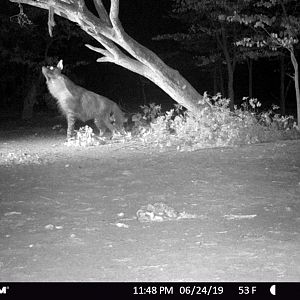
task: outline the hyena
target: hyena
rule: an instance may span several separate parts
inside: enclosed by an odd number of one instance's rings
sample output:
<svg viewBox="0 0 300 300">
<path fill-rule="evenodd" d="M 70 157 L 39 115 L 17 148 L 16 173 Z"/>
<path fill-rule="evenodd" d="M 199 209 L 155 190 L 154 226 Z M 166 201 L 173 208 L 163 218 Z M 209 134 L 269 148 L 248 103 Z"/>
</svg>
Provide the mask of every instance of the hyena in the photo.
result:
<svg viewBox="0 0 300 300">
<path fill-rule="evenodd" d="M 74 134 L 74 127 L 76 119 L 78 119 L 84 122 L 92 119 L 102 135 L 107 128 L 113 133 L 116 130 L 120 132 L 122 131 L 125 120 L 123 113 L 116 103 L 105 97 L 97 94 L 73 83 L 69 78 L 61 73 L 63 66 L 63 62 L 61 59 L 55 67 L 51 66 L 46 67 L 42 67 L 42 72 L 45 77 L 48 88 L 53 97 L 57 99 L 58 105 L 61 111 L 66 117 L 68 126 L 67 131 L 67 139 L 70 139 Z M 114 120 L 114 124 L 112 124 L 112 119 Z"/>
</svg>

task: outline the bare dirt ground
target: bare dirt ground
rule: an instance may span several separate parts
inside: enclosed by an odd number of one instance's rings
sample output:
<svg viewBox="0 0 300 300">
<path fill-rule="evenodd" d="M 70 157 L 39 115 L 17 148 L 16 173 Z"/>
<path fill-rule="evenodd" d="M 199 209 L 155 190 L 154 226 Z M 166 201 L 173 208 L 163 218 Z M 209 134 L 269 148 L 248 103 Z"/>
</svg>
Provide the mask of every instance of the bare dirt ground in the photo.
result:
<svg viewBox="0 0 300 300">
<path fill-rule="evenodd" d="M 0 281 L 300 281 L 300 141 L 288 141 L 218 149 L 205 149 L 187 153 L 171 151 L 161 153 L 134 143 L 105 145 L 92 148 L 68 147 L 64 145 L 64 135 L 22 128 L 17 130 L 4 130 L 0 132 Z M 165 220 L 161 222 L 139 222 L 135 213 L 143 206 L 157 202 L 166 204 L 177 211 L 192 214 L 194 218 Z"/>
</svg>

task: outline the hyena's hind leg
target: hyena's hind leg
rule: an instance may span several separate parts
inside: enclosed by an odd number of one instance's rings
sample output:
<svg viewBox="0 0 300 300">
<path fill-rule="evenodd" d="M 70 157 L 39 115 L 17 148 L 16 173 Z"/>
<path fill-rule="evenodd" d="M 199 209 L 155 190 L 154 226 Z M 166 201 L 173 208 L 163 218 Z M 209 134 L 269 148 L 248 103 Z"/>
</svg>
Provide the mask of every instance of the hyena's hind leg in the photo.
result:
<svg viewBox="0 0 300 300">
<path fill-rule="evenodd" d="M 72 138 L 74 135 L 74 128 L 76 119 L 74 115 L 72 114 L 67 114 L 67 127 L 68 125 L 67 132 L 67 140 Z"/>
</svg>

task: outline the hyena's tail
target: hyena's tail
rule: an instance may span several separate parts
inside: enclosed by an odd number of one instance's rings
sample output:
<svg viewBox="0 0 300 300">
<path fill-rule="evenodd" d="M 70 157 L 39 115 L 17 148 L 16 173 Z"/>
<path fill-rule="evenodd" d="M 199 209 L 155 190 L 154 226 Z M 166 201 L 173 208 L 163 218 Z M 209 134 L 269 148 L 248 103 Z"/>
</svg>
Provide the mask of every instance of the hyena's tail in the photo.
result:
<svg viewBox="0 0 300 300">
<path fill-rule="evenodd" d="M 126 118 L 125 118 L 123 113 L 116 103 L 113 107 L 112 111 L 114 116 L 115 125 L 116 129 L 118 129 L 120 132 L 124 127 L 124 123 L 126 122 Z"/>
</svg>

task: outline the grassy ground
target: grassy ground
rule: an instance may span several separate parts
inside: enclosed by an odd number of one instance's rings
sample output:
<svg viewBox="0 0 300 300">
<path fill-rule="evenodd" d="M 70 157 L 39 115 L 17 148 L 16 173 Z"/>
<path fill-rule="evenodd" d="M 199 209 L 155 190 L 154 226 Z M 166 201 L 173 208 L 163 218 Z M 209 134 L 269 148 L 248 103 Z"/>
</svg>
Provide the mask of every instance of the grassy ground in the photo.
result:
<svg viewBox="0 0 300 300">
<path fill-rule="evenodd" d="M 64 146 L 65 134 L 52 130 L 50 123 L 42 127 L 35 124 L 2 127 L 0 137 L 0 281 L 300 281 L 300 141 L 286 141 L 229 148 L 207 149 L 191 152 L 159 152 L 135 142 L 125 143 L 115 143 L 89 148 Z M 186 212 L 196 218 L 164 220 L 160 222 L 140 222 L 136 216 L 137 211 L 147 204 L 164 203 L 179 213 Z"/>
</svg>

